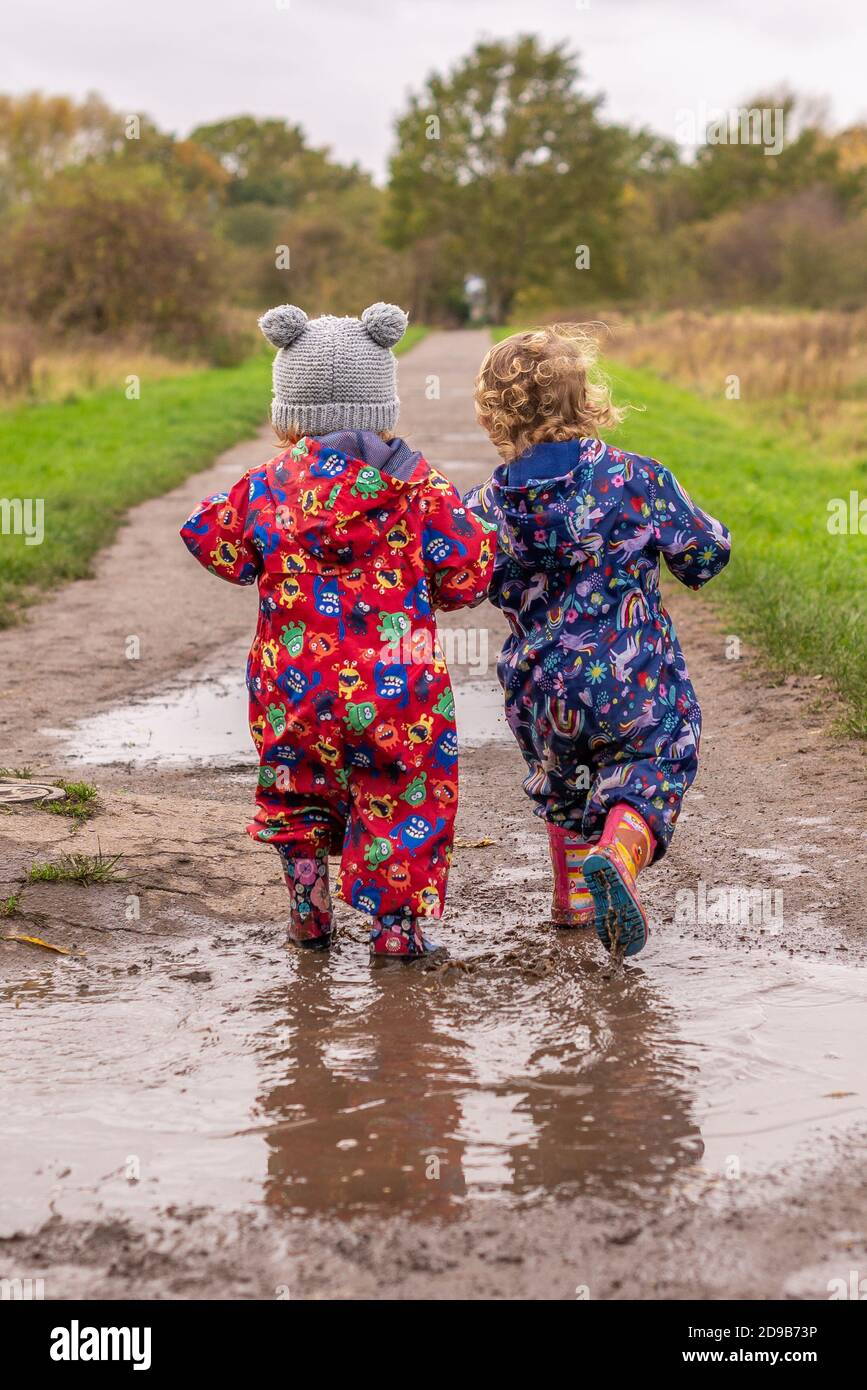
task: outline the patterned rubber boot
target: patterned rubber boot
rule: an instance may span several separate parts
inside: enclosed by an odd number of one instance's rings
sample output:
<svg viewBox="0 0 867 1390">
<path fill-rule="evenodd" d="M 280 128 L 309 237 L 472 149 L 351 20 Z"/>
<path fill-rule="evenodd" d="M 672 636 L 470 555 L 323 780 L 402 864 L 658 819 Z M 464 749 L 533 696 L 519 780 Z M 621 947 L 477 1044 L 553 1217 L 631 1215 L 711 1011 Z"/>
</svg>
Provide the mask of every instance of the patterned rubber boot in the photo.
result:
<svg viewBox="0 0 867 1390">
<path fill-rule="evenodd" d="M 332 910 L 328 880 L 328 854 L 321 854 L 314 857 L 294 857 L 278 846 L 286 884 L 291 898 L 290 918 L 287 937 L 288 944 L 312 950 L 324 950 L 330 947 L 332 940 Z"/>
<path fill-rule="evenodd" d="M 372 962 L 387 959 L 412 961 L 443 952 L 443 948 L 424 937 L 417 920 L 408 907 L 395 912 L 376 917 L 370 933 L 370 953 Z"/>
<path fill-rule="evenodd" d="M 583 868 L 585 859 L 592 846 L 574 833 L 549 823 L 547 827 L 554 880 L 551 918 L 559 926 L 569 928 L 594 926 L 595 910 L 592 897 L 584 879 Z"/>
<path fill-rule="evenodd" d="M 596 931 L 605 947 L 615 956 L 632 956 L 641 951 L 647 942 L 649 931 L 646 915 L 637 893 L 635 881 L 640 870 L 651 861 L 656 845 L 655 837 L 642 816 L 629 805 L 621 803 L 608 813 L 602 837 L 591 849 L 584 862 L 584 877 L 594 902 Z"/>
</svg>

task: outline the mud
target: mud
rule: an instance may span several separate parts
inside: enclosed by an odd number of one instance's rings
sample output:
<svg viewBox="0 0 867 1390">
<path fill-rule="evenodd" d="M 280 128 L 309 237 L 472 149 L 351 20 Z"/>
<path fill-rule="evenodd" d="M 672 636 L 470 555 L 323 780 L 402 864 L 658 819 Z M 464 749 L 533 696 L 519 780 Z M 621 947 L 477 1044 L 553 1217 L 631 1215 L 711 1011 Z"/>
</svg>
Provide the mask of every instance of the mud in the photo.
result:
<svg viewBox="0 0 867 1390">
<path fill-rule="evenodd" d="M 704 763 L 670 855 L 645 878 L 654 932 L 646 953 L 622 971 L 612 969 L 592 936 L 551 927 L 544 831 L 523 803 L 520 761 L 504 728 L 492 671 L 453 664 L 463 746 L 462 797 L 448 918 L 435 933 L 452 951 L 448 966 L 369 969 L 363 919 L 344 908 L 332 956 L 313 959 L 284 949 L 282 894 L 272 857 L 241 834 L 254 784 L 241 674 L 255 598 L 202 577 L 174 538 L 178 521 L 198 498 L 268 454 L 266 436 L 236 449 L 171 495 L 138 509 L 91 579 L 61 591 L 1 638 L 0 765 L 31 768 L 42 781 L 86 777 L 100 788 L 100 813 L 83 828 L 33 805 L 0 811 L 0 900 L 20 893 L 16 915 L 0 919 L 0 933 L 32 934 L 74 952 L 61 958 L 20 942 L 0 941 L 3 1148 L 0 1190 L 0 1276 L 44 1277 L 47 1296 L 364 1297 L 600 1297 L 827 1297 L 827 1282 L 867 1261 L 861 1157 L 864 1137 L 864 764 L 861 750 L 828 734 L 834 706 L 811 680 L 769 685 L 752 653 L 727 662 L 724 631 L 707 603 L 673 594 L 678 626 L 705 711 Z M 466 486 L 492 462 L 472 419 L 468 383 L 484 338 L 471 333 L 430 337 L 401 363 L 405 433 Z M 123 856 L 114 883 L 21 883 L 31 862 L 98 850 Z M 485 608 L 462 618 L 465 628 L 486 628 L 492 664 L 503 632 L 498 615 Z M 425 399 L 429 373 L 441 375 L 441 400 Z M 127 660 L 129 636 L 139 638 L 141 659 Z"/>
<path fill-rule="evenodd" d="M 200 667 L 184 672 L 155 693 L 75 722 L 68 729 L 44 728 L 41 733 L 58 743 L 65 762 L 93 766 L 115 764 L 129 768 L 183 768 L 256 766 L 257 759 L 247 728 L 248 710 L 244 674 L 248 642 L 219 652 Z M 456 714 L 463 747 L 476 747 L 489 741 L 512 740 L 503 711 L 502 691 L 494 675 L 483 679 L 463 679 L 455 683 Z"/>
</svg>

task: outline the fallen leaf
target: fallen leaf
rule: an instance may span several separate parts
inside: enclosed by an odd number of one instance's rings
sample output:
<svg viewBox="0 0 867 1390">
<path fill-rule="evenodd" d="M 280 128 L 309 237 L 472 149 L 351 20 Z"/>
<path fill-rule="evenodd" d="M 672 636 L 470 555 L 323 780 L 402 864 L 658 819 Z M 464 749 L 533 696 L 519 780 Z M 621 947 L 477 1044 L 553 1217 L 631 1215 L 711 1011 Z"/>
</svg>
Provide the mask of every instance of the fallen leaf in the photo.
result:
<svg viewBox="0 0 867 1390">
<path fill-rule="evenodd" d="M 857 1094 L 855 1091 L 839 1090 L 824 1094 L 823 1098 L 844 1098 Z"/>
<path fill-rule="evenodd" d="M 3 939 L 31 945 L 56 953 L 66 955 L 73 954 L 69 949 L 51 944 L 37 937 L 18 934 L 4 934 Z"/>
<path fill-rule="evenodd" d="M 481 848 L 490 846 L 496 843 L 493 839 L 483 839 L 476 841 L 469 841 L 455 840 L 455 848 L 470 849 Z"/>
</svg>

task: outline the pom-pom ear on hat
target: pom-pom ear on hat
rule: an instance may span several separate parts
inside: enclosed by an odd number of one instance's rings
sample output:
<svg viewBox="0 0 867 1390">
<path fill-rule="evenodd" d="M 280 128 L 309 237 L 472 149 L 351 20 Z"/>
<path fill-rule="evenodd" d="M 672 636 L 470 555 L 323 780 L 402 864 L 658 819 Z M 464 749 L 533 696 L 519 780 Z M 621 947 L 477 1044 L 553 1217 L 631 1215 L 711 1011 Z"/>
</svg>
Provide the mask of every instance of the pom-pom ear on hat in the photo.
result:
<svg viewBox="0 0 867 1390">
<path fill-rule="evenodd" d="M 299 338 L 307 326 L 309 318 L 302 309 L 294 305 L 286 304 L 270 309 L 258 321 L 262 333 L 269 343 L 276 348 L 286 348 Z"/>
<path fill-rule="evenodd" d="M 389 348 L 395 345 L 403 336 L 408 325 L 408 316 L 399 306 L 383 302 L 378 302 L 365 309 L 361 315 L 361 322 L 372 340 L 382 347 Z"/>
</svg>

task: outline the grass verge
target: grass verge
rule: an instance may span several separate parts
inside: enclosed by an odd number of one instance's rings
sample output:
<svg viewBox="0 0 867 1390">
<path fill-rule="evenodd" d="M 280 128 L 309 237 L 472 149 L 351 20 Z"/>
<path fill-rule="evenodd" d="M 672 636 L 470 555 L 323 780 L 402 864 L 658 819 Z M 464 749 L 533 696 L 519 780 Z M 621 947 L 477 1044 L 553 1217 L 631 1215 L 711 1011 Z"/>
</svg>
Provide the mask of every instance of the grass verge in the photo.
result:
<svg viewBox="0 0 867 1390">
<path fill-rule="evenodd" d="M 126 511 L 137 503 L 166 492 L 266 421 L 270 396 L 270 353 L 264 352 L 237 367 L 193 372 L 180 376 L 142 382 L 140 399 L 128 400 L 121 389 L 100 391 L 79 400 L 0 410 L 0 455 L 4 462 L 0 504 L 0 628 L 14 621 L 21 607 L 52 586 L 89 575 L 94 555 L 112 539 Z M 412 325 L 395 350 L 403 354 L 419 343 L 428 330 L 424 325 Z M 29 509 L 34 502 L 43 505 L 43 537 L 39 544 L 26 544 L 25 530 L 35 536 L 38 513 Z M 25 504 L 19 518 L 9 505 Z"/>
<path fill-rule="evenodd" d="M 405 354 L 419 343 L 427 334 L 429 330 L 426 325 L 417 325 L 413 324 L 408 327 L 404 336 L 397 345 L 393 348 L 394 353 L 399 356 Z"/>
<path fill-rule="evenodd" d="M 0 512 L 0 627 L 13 622 L 18 608 L 46 588 L 90 574 L 93 555 L 112 539 L 125 512 L 137 503 L 167 491 L 239 439 L 251 435 L 266 418 L 269 395 L 269 359 L 263 354 L 235 368 L 210 370 L 141 384 L 141 399 L 128 401 L 122 390 L 103 391 L 73 402 L 21 407 L 0 411 L 0 455 L 3 459 L 3 498 L 39 501 L 44 507 L 43 538 L 39 544 L 26 544 L 11 513 Z"/>
<path fill-rule="evenodd" d="M 754 641 L 774 669 L 829 676 L 847 705 L 846 731 L 867 738 L 867 538 L 863 535 L 829 533 L 829 504 L 864 485 L 864 470 L 850 457 L 842 457 L 737 419 L 738 402 L 708 403 L 641 370 L 629 369 L 609 365 L 616 396 L 644 406 L 643 414 L 631 413 L 614 438 L 624 448 L 658 457 L 670 467 L 699 502 L 731 527 L 734 539 L 731 564 L 718 582 L 718 597 L 744 636 Z"/>
</svg>

